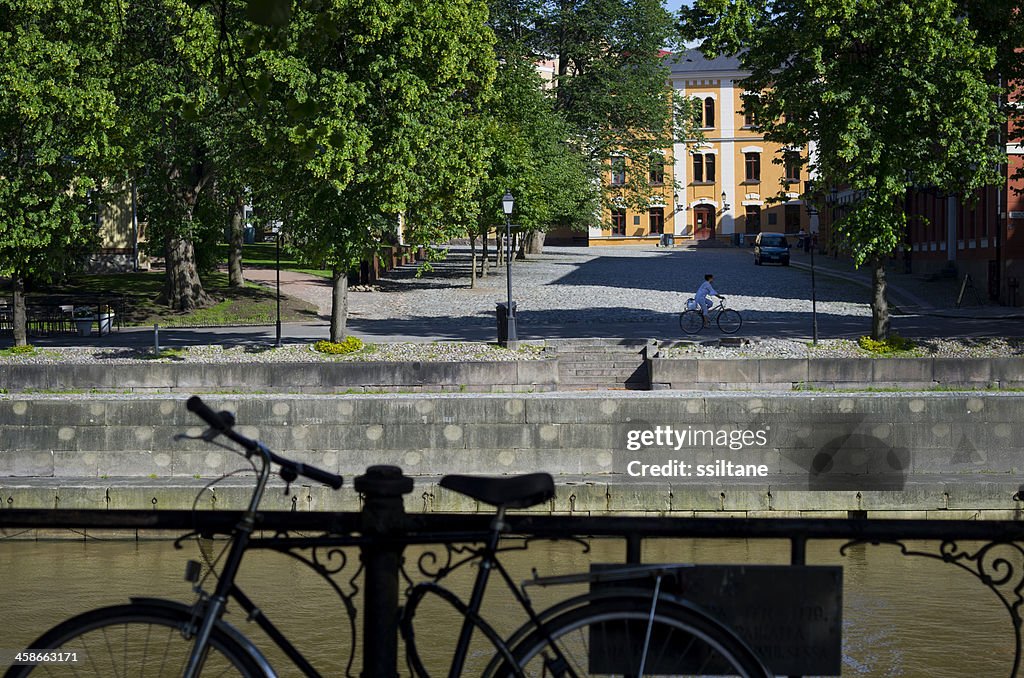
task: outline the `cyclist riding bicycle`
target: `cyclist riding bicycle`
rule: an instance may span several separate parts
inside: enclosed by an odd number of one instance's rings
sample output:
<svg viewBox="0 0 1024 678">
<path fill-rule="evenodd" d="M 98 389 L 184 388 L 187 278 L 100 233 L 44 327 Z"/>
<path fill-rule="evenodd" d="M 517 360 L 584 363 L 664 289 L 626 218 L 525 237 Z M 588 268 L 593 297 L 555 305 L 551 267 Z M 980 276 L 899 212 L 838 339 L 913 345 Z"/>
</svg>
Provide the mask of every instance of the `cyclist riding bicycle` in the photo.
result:
<svg viewBox="0 0 1024 678">
<path fill-rule="evenodd" d="M 708 312 L 712 306 L 712 301 L 707 297 L 712 296 L 716 296 L 724 299 L 725 297 L 721 295 L 713 288 L 712 284 L 714 276 L 710 273 L 705 275 L 705 281 L 699 288 L 696 294 L 695 300 L 703 316 L 705 327 L 709 324 Z"/>
</svg>

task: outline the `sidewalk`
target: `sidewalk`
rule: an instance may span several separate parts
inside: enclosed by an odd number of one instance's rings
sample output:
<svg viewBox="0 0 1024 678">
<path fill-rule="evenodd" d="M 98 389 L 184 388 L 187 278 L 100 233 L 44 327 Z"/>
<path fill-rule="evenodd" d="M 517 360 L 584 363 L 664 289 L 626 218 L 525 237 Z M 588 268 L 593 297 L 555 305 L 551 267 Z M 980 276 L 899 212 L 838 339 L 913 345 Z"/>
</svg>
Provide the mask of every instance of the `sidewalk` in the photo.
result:
<svg viewBox="0 0 1024 678">
<path fill-rule="evenodd" d="M 906 315 L 920 315 L 943 318 L 996 320 L 1005 319 L 1024 319 L 1024 308 L 997 305 L 990 302 L 981 290 L 967 290 L 960 308 L 955 307 L 960 290 L 961 281 L 956 279 L 925 280 L 923 275 L 915 273 L 907 274 L 902 272 L 902 265 L 893 261 L 887 268 L 887 288 L 889 301 L 896 313 Z M 814 258 L 815 273 L 850 281 L 870 289 L 872 285 L 872 271 L 866 267 L 855 269 L 850 259 L 842 256 L 837 258 L 817 253 Z M 795 247 L 791 251 L 791 267 L 811 271 L 811 255 Z"/>
</svg>

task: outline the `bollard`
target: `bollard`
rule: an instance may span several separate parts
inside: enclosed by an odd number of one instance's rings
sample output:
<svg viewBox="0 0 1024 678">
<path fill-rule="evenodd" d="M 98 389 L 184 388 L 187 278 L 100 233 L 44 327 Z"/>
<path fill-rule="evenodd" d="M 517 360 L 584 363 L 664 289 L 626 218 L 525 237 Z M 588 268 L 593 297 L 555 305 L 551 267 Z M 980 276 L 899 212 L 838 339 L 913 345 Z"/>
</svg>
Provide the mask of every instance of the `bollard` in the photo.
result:
<svg viewBox="0 0 1024 678">
<path fill-rule="evenodd" d="M 399 574 L 403 545 L 366 545 L 361 548 L 361 557 L 364 569 L 365 598 L 363 632 L 363 678 L 397 678 L 399 602 Z M 406 520 L 402 496 L 413 490 L 413 480 L 403 475 L 402 470 L 397 466 L 378 465 L 369 467 L 364 475 L 357 477 L 354 482 L 355 489 L 363 495 L 362 524 L 364 534 L 371 537 L 399 534 L 405 530 Z"/>
<path fill-rule="evenodd" d="M 159 353 L 160 349 L 159 342 L 159 325 L 154 323 L 154 352 Z"/>
</svg>

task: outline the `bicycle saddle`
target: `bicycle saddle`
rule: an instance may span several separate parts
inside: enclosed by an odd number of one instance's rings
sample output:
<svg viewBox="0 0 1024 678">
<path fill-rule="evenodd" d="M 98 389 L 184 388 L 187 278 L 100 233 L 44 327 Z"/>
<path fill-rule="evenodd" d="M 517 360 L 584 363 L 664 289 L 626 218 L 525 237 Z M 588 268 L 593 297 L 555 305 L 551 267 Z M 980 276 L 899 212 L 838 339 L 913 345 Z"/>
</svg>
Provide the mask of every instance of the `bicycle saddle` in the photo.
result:
<svg viewBox="0 0 1024 678">
<path fill-rule="evenodd" d="M 461 475 L 447 475 L 440 480 L 440 486 L 496 507 L 501 506 L 508 508 L 529 508 L 552 498 L 555 493 L 552 475 L 545 473 L 533 473 L 523 475 L 499 478 Z"/>
</svg>

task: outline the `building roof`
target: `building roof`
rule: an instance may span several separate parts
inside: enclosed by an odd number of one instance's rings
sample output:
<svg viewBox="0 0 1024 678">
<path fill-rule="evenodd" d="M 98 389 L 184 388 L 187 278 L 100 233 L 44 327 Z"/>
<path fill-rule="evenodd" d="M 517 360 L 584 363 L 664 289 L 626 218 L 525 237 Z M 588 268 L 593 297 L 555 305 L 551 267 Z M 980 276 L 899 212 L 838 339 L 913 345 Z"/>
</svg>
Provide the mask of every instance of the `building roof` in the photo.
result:
<svg viewBox="0 0 1024 678">
<path fill-rule="evenodd" d="M 692 74 L 718 72 L 732 72 L 741 70 L 739 55 L 720 56 L 713 59 L 706 59 L 698 49 L 687 49 L 667 59 L 672 75 Z"/>
</svg>

